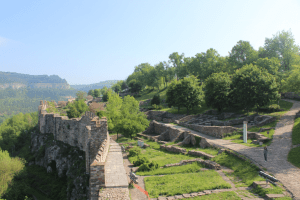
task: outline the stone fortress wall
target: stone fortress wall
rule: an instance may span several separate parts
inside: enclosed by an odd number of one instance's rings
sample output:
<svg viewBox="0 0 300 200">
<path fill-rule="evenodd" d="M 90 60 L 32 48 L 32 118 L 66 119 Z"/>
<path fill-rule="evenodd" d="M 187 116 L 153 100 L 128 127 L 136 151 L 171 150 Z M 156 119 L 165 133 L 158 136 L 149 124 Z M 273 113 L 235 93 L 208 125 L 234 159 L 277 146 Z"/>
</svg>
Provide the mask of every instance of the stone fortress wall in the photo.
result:
<svg viewBox="0 0 300 200">
<path fill-rule="evenodd" d="M 46 108 L 47 110 L 48 105 L 46 101 L 40 101 L 39 112 L 39 117 L 38 126 L 41 134 L 48 133 L 52 133 L 55 140 L 59 140 L 72 146 L 78 147 L 85 152 L 86 162 L 86 171 L 90 176 L 90 194 L 97 193 L 100 188 L 101 187 L 105 186 L 105 172 L 104 170 L 105 162 L 108 152 L 110 141 L 110 139 L 108 131 L 107 120 L 105 117 L 100 119 L 95 114 L 90 112 L 86 112 L 85 115 L 80 118 L 74 118 L 70 119 L 66 116 L 60 116 L 59 114 L 47 113 Z"/>
</svg>

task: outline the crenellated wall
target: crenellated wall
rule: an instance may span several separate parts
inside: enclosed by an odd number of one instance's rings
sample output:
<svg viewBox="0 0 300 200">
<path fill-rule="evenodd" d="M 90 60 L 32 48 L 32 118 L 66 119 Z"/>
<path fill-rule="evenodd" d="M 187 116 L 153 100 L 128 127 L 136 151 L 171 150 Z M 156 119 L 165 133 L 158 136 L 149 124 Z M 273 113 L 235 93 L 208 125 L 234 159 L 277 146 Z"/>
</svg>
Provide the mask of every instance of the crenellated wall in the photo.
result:
<svg viewBox="0 0 300 200">
<path fill-rule="evenodd" d="M 80 118 L 74 118 L 70 119 L 66 116 L 61 116 L 57 114 L 49 113 L 48 114 L 46 110 L 49 104 L 45 101 L 41 101 L 39 108 L 39 119 L 38 123 L 39 129 L 42 134 L 47 133 L 52 133 L 55 140 L 58 140 L 73 146 L 79 147 L 83 152 L 84 150 L 86 157 L 86 171 L 90 176 L 90 192 L 97 192 L 100 186 L 105 186 L 104 168 L 105 162 L 109 148 L 110 140 L 107 123 L 107 119 L 104 117 L 100 119 L 94 114 L 90 112 L 86 112 L 85 115 Z"/>
</svg>

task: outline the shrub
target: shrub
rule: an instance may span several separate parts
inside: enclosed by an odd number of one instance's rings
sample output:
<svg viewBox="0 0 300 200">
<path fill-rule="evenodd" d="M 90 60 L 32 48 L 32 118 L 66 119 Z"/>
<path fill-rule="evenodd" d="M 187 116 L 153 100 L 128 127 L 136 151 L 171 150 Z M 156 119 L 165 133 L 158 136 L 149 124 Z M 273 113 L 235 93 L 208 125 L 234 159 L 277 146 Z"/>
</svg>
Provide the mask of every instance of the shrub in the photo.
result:
<svg viewBox="0 0 300 200">
<path fill-rule="evenodd" d="M 160 96 L 161 95 L 158 94 L 154 95 L 151 101 L 151 105 L 156 104 L 156 105 L 160 105 L 161 101 Z"/>
<path fill-rule="evenodd" d="M 141 149 L 139 147 L 135 147 L 129 150 L 129 156 L 132 157 L 137 156 L 141 154 Z"/>
<path fill-rule="evenodd" d="M 164 108 L 162 107 L 164 106 L 160 105 L 153 104 L 152 107 L 156 110 L 160 110 Z"/>
<path fill-rule="evenodd" d="M 280 106 L 277 104 L 273 104 L 268 107 L 270 111 L 274 111 L 280 109 Z"/>
<path fill-rule="evenodd" d="M 148 163 L 150 162 L 148 158 L 144 157 L 139 157 L 138 155 L 138 160 L 134 162 L 134 166 L 139 166 L 143 164 Z"/>
<path fill-rule="evenodd" d="M 159 167 L 157 163 L 154 161 L 150 162 L 152 163 L 147 162 L 142 164 L 138 169 L 137 171 L 149 171 L 157 169 Z"/>
</svg>

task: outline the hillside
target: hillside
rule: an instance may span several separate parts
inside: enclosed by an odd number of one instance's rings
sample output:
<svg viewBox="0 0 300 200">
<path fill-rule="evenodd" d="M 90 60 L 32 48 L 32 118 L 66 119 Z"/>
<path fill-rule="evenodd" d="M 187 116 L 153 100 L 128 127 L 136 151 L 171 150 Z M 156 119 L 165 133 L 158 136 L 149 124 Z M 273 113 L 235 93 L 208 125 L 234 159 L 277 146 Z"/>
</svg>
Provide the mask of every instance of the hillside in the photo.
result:
<svg viewBox="0 0 300 200">
<path fill-rule="evenodd" d="M 70 87 L 66 80 L 59 77 L 60 76 L 54 75 L 49 75 L 51 76 L 45 75 L 31 75 L 12 72 L 0 72 L 0 89 L 4 89 L 9 88 L 15 89 L 28 87 L 29 88 L 54 88 L 65 89 L 69 89 Z"/>
<path fill-rule="evenodd" d="M 74 85 L 70 85 L 70 87 L 75 89 L 78 90 L 84 91 L 87 92 L 92 89 L 101 89 L 106 86 L 108 88 L 110 88 L 113 84 L 117 83 L 118 80 L 106 80 L 108 81 L 103 81 L 98 83 L 90 84 Z"/>
</svg>

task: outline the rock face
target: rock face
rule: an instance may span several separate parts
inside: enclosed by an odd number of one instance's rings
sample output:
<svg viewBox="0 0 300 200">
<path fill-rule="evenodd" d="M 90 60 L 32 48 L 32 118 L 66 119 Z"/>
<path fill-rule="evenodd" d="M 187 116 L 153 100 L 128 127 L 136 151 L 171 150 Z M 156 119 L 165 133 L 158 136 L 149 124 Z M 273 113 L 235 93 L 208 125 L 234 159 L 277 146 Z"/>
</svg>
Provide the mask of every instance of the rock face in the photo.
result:
<svg viewBox="0 0 300 200">
<path fill-rule="evenodd" d="M 35 160 L 29 163 L 30 165 L 35 164 L 46 168 L 48 173 L 55 172 L 61 177 L 66 175 L 72 184 L 68 185 L 67 194 L 68 199 L 73 200 L 84 198 L 87 198 L 87 192 L 89 189 L 88 184 L 89 176 L 85 172 L 85 153 L 77 147 L 73 147 L 69 145 L 62 142 L 53 140 L 53 135 L 49 134 L 32 133 L 31 146 L 31 151 L 35 156 Z M 82 173 L 77 174 L 77 168 L 80 168 Z"/>
</svg>

